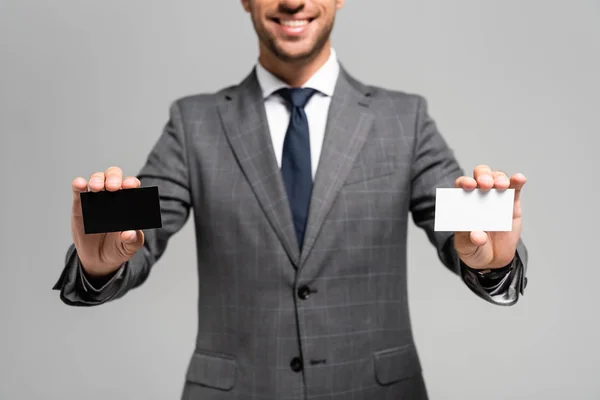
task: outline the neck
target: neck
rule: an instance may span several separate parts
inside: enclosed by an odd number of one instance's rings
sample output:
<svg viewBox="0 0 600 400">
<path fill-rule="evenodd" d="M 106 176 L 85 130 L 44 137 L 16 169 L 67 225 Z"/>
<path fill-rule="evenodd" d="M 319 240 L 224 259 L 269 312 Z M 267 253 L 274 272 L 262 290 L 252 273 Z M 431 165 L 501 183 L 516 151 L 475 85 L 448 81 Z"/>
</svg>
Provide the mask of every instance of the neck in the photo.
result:
<svg viewBox="0 0 600 400">
<path fill-rule="evenodd" d="M 260 64 L 267 70 L 278 78 L 292 87 L 300 87 L 308 81 L 329 59 L 331 52 L 331 46 L 329 40 L 321 51 L 314 56 L 308 59 L 300 61 L 284 61 L 280 59 L 261 46 L 259 59 Z"/>
</svg>

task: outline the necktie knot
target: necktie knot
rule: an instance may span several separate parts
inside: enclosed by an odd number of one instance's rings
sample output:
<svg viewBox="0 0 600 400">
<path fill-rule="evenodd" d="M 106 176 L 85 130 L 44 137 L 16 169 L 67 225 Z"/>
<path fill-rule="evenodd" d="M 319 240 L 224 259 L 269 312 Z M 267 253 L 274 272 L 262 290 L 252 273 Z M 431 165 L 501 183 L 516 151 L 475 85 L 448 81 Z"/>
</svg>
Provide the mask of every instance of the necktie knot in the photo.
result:
<svg viewBox="0 0 600 400">
<path fill-rule="evenodd" d="M 285 100 L 293 107 L 304 108 L 308 102 L 311 97 L 318 91 L 311 88 L 283 88 L 278 91 L 279 95 Z"/>
</svg>

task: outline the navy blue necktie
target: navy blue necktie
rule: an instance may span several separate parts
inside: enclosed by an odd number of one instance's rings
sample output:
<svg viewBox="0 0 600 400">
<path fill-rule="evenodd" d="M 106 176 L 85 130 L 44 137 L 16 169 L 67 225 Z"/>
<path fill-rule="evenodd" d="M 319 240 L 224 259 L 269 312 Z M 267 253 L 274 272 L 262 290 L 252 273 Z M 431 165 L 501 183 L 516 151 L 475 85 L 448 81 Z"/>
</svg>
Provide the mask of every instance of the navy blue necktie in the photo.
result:
<svg viewBox="0 0 600 400">
<path fill-rule="evenodd" d="M 279 95 L 287 101 L 291 108 L 291 116 L 284 142 L 281 167 L 283 178 L 291 209 L 299 247 L 302 248 L 313 184 L 312 175 L 309 130 L 308 122 L 304 108 L 311 96 L 317 91 L 309 88 L 286 88 L 278 91 Z"/>
</svg>

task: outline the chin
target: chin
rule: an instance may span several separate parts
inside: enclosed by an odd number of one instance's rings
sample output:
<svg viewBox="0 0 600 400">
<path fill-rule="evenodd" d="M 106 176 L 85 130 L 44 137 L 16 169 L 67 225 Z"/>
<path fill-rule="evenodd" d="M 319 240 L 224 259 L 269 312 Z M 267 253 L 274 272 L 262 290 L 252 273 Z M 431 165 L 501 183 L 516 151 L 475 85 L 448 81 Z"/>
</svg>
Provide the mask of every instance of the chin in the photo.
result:
<svg viewBox="0 0 600 400">
<path fill-rule="evenodd" d="M 318 54 L 321 49 L 317 46 L 313 44 L 303 43 L 276 43 L 275 48 L 273 49 L 276 56 L 283 61 L 290 62 L 300 62 L 309 60 Z"/>
<path fill-rule="evenodd" d="M 299 62 L 308 60 L 312 58 L 315 52 L 309 51 L 304 51 L 300 52 L 294 51 L 293 52 L 287 51 L 281 51 L 276 55 L 284 61 L 291 62 Z"/>
</svg>

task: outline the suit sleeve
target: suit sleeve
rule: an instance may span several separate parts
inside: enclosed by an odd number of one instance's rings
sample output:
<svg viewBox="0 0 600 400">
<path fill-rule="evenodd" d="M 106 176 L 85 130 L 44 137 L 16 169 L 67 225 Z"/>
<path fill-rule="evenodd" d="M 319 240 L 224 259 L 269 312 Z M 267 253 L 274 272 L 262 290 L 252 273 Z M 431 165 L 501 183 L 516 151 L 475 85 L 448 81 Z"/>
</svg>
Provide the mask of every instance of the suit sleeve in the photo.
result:
<svg viewBox="0 0 600 400">
<path fill-rule="evenodd" d="M 144 246 L 112 276 L 103 282 L 90 282 L 84 274 L 76 249 L 72 243 L 68 248 L 64 267 L 60 277 L 53 288 L 60 291 L 60 298 L 66 304 L 76 306 L 89 306 L 98 305 L 124 296 L 128 291 L 141 285 L 148 277 L 152 268 L 160 258 L 166 249 L 170 237 L 181 229 L 188 219 L 191 206 L 191 199 L 188 175 L 188 160 L 182 118 L 177 102 L 172 104 L 170 111 L 170 118 L 158 140 L 153 147 L 144 165 L 137 176 L 143 187 L 158 186 L 162 221 L 162 229 L 144 230 L 145 240 Z"/>
<path fill-rule="evenodd" d="M 434 231 L 436 188 L 452 188 L 456 179 L 465 174 L 455 158 L 453 150 L 449 147 L 438 130 L 436 124 L 428 113 L 426 99 L 416 95 L 417 107 L 415 123 L 415 136 L 412 167 L 411 196 L 411 211 L 414 223 L 425 231 L 429 240 L 436 249 L 439 258 L 446 267 L 460 276 L 467 286 L 478 296 L 491 303 L 498 305 L 511 305 L 517 302 L 519 294 L 523 294 L 526 282 L 527 251 L 521 239 L 519 242 L 514 260 L 506 269 L 503 275 L 491 278 L 482 273 L 471 269 L 460 261 L 453 244 L 453 232 Z"/>
</svg>

